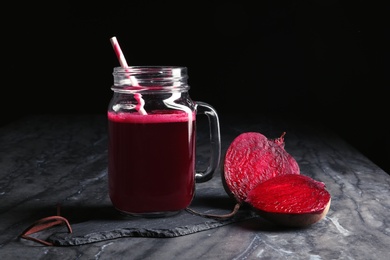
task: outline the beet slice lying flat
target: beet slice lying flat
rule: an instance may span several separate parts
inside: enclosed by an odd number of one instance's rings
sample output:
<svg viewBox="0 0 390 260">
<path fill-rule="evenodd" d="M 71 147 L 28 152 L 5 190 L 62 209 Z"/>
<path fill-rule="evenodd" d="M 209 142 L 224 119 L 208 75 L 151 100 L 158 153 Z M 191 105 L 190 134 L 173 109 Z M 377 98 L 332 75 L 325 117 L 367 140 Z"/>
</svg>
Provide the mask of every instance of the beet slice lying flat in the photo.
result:
<svg viewBox="0 0 390 260">
<path fill-rule="evenodd" d="M 245 201 L 249 204 L 263 217 L 268 220 L 285 226 L 300 227 L 308 226 L 317 222 L 324 218 L 330 208 L 331 196 L 327 190 L 324 183 L 317 181 L 307 176 L 301 174 L 299 175 L 283 175 L 275 177 L 259 184 L 249 192 Z"/>
<path fill-rule="evenodd" d="M 300 170 L 297 162 L 284 148 L 285 145 L 284 140 L 285 131 L 278 139 L 269 139 L 261 133 L 255 132 L 245 132 L 236 137 L 230 145 L 227 150 L 224 161 L 222 179 L 224 187 L 228 194 L 233 195 L 239 202 L 244 201 L 251 190 L 260 183 L 277 176 L 288 174 L 300 174 Z"/>
</svg>

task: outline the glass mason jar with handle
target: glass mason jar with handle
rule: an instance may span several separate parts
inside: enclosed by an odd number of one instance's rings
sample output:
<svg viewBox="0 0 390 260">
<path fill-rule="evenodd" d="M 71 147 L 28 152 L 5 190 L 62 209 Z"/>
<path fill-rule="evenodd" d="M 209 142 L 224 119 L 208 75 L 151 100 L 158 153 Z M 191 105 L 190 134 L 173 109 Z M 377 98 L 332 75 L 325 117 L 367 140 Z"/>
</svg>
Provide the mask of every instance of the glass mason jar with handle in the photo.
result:
<svg viewBox="0 0 390 260">
<path fill-rule="evenodd" d="M 126 214 L 144 217 L 162 217 L 172 215 L 181 211 L 189 206 L 194 196 L 196 182 L 205 182 L 211 179 L 219 165 L 221 156 L 220 124 L 217 113 L 212 106 L 204 102 L 197 102 L 192 100 L 189 95 L 188 74 L 186 67 L 163 66 L 133 66 L 128 68 L 115 67 L 113 72 L 114 82 L 112 86 L 113 94 L 107 110 L 109 143 L 108 152 L 108 169 L 109 195 L 114 207 L 119 211 Z M 196 117 L 201 114 L 207 115 L 210 133 L 210 156 L 207 169 L 198 172 L 195 168 L 196 147 Z"/>
</svg>

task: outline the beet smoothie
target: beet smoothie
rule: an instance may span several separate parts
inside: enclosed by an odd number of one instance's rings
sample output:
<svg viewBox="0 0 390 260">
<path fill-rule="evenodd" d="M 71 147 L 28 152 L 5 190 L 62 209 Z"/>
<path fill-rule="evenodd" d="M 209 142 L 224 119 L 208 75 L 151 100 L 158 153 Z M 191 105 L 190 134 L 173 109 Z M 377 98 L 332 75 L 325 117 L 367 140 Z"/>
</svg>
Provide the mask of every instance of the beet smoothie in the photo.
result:
<svg viewBox="0 0 390 260">
<path fill-rule="evenodd" d="M 108 112 L 109 142 L 108 154 L 109 158 L 108 174 L 109 180 L 109 192 L 111 200 L 115 208 L 124 213 L 137 215 L 158 214 L 164 212 L 177 212 L 188 207 L 194 197 L 195 183 L 195 115 L 180 111 L 163 111 L 161 112 L 152 112 L 147 115 L 142 115 L 138 113 L 122 113 Z"/>
</svg>

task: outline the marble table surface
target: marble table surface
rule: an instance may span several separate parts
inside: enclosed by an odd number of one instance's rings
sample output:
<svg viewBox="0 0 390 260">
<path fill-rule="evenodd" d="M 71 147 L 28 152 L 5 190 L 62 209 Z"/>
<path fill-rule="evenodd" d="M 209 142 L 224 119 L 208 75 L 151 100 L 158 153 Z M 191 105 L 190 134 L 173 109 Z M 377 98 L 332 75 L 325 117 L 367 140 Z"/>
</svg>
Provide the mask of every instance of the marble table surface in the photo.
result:
<svg viewBox="0 0 390 260">
<path fill-rule="evenodd" d="M 285 149 L 297 160 L 302 173 L 324 183 L 332 197 L 332 203 L 326 218 L 306 229 L 289 229 L 278 227 L 258 217 L 251 218 L 182 236 L 167 238 L 139 237 L 121 237 L 78 245 L 58 246 L 47 246 L 18 237 L 22 231 L 38 219 L 57 214 L 56 205 L 63 205 L 62 213 L 68 216 L 75 233 L 92 215 L 104 224 L 105 214 L 99 215 L 102 207 L 110 208 L 107 190 L 107 125 L 105 115 L 35 115 L 18 120 L 0 128 L 0 259 L 195 259 L 308 259 L 312 260 L 329 259 L 390 259 L 390 176 L 347 143 L 323 126 L 309 124 L 260 116 L 248 117 L 220 114 L 222 149 L 223 154 L 232 140 L 241 133 L 252 131 L 260 132 L 271 138 L 277 138 L 286 130 Z M 199 118 L 198 125 L 197 167 L 202 167 L 207 150 L 207 136 L 204 125 L 204 119 Z M 202 196 L 208 186 L 221 187 L 220 171 L 217 171 L 211 181 L 197 184 L 197 196 Z M 45 233 L 35 234 L 44 238 L 51 234 Z M 221 200 L 227 199 L 222 195 Z"/>
</svg>

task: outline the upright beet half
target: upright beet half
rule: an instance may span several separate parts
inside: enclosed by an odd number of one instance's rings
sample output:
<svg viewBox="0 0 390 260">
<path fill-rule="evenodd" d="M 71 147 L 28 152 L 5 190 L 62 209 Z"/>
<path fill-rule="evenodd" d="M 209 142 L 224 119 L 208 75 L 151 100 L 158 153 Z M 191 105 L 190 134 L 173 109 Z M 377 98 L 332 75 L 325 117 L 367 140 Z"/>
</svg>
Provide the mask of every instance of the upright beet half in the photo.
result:
<svg viewBox="0 0 390 260">
<path fill-rule="evenodd" d="M 284 149 L 284 132 L 279 138 L 270 140 L 261 133 L 253 132 L 247 132 L 236 137 L 228 148 L 225 157 L 222 172 L 223 172 L 222 179 L 225 190 L 236 198 L 238 202 L 243 202 L 247 197 L 249 192 L 259 184 L 267 180 L 281 175 L 290 174 L 300 174 L 299 166 L 295 159 Z"/>
<path fill-rule="evenodd" d="M 324 184 L 300 173 L 300 169 L 297 162 L 285 149 L 285 144 L 284 140 L 285 132 L 278 138 L 274 139 L 269 139 L 261 133 L 255 132 L 247 132 L 241 134 L 235 138 L 228 148 L 222 166 L 222 181 L 225 191 L 236 200 L 236 204 L 233 210 L 230 214 L 222 215 L 213 215 L 201 214 L 189 209 L 190 212 L 209 217 L 222 218 L 228 218 L 233 216 L 237 213 L 241 206 L 245 204 L 249 205 L 251 209 L 265 219 L 279 225 L 294 227 L 305 227 L 313 224 L 319 221 L 325 217 L 330 207 L 331 197 Z"/>
</svg>

